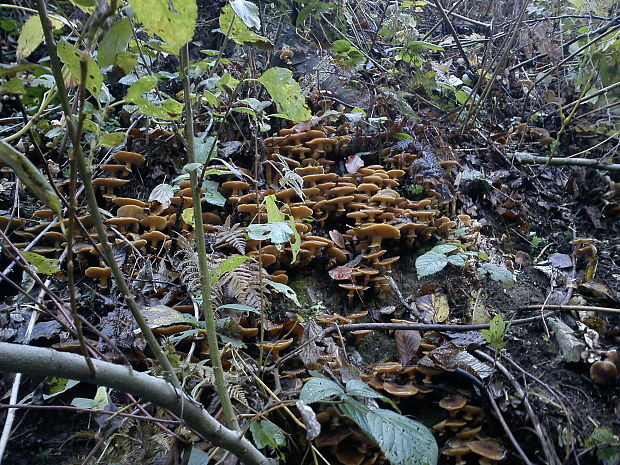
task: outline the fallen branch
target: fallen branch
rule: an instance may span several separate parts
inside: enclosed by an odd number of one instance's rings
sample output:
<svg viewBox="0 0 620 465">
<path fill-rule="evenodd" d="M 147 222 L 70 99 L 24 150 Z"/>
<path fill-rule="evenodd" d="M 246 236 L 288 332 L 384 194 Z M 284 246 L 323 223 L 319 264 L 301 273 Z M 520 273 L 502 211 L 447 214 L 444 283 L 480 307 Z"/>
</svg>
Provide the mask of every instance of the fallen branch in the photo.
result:
<svg viewBox="0 0 620 465">
<path fill-rule="evenodd" d="M 539 156 L 523 152 L 516 152 L 512 154 L 514 158 L 522 163 L 533 164 L 545 164 L 559 166 L 583 166 L 608 171 L 620 171 L 620 164 L 613 164 L 601 163 L 596 160 L 579 158 L 571 158 L 553 157 L 551 158 L 543 156 Z"/>
<path fill-rule="evenodd" d="M 273 465 L 273 461 L 267 458 L 248 440 L 238 433 L 227 428 L 210 415 L 202 406 L 164 380 L 159 378 L 135 371 L 127 367 L 92 359 L 97 372 L 92 375 L 84 358 L 78 355 L 58 352 L 50 349 L 0 342 L 0 371 L 22 373 L 37 376 L 55 376 L 82 381 L 130 393 L 170 411 L 181 418 L 188 426 L 200 434 L 214 445 L 228 450 L 237 456 L 245 465 Z"/>
</svg>

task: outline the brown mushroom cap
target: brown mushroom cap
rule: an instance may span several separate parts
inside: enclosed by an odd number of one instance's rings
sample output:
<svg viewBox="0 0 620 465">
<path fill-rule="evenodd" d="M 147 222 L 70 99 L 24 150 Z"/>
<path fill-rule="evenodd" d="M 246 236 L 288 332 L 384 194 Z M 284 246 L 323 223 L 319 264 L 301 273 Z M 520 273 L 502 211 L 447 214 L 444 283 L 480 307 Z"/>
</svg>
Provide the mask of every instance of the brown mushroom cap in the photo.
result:
<svg viewBox="0 0 620 465">
<path fill-rule="evenodd" d="M 501 461 L 506 457 L 506 453 L 500 443 L 494 440 L 490 439 L 481 439 L 483 440 L 473 441 L 469 442 L 468 445 L 471 451 L 480 456 L 484 459 L 494 461 Z"/>
<path fill-rule="evenodd" d="M 122 217 L 135 218 L 138 220 L 145 218 L 146 214 L 143 208 L 137 205 L 129 204 L 118 207 L 117 216 Z"/>
<path fill-rule="evenodd" d="M 113 188 L 122 186 L 131 181 L 127 179 L 109 178 L 95 178 L 92 183 L 96 186 L 101 186 L 106 188 L 106 192 L 102 195 L 105 198 L 111 199 L 117 196 L 113 192 Z"/>
<path fill-rule="evenodd" d="M 149 228 L 149 231 L 161 231 L 167 227 L 167 219 L 156 215 L 151 215 L 143 218 L 140 222 L 143 226 Z"/>
<path fill-rule="evenodd" d="M 147 203 L 137 199 L 122 197 L 117 197 L 112 200 L 112 201 L 115 205 L 119 206 L 130 205 L 135 205 L 143 208 L 148 206 L 148 204 Z"/>
<path fill-rule="evenodd" d="M 383 239 L 400 239 L 400 231 L 393 226 L 388 224 L 372 224 L 374 225 L 367 226 L 357 231 L 357 234 L 366 237 L 372 238 L 372 242 L 370 246 L 371 249 L 381 249 L 381 243 Z"/>
<path fill-rule="evenodd" d="M 384 362 L 382 363 L 374 364 L 369 367 L 371 369 L 375 372 L 379 374 L 388 374 L 399 373 L 403 368 L 401 364 L 397 362 Z"/>
<path fill-rule="evenodd" d="M 135 152 L 119 151 L 113 157 L 116 161 L 125 165 L 125 170 L 131 172 L 131 168 L 133 164 L 139 164 L 143 163 L 146 159 L 145 157 Z"/>
<path fill-rule="evenodd" d="M 108 284 L 108 280 L 111 275 L 111 268 L 107 267 L 90 267 L 85 270 L 85 275 L 90 278 L 99 279 L 99 287 L 103 288 L 103 289 L 107 288 Z"/>
<path fill-rule="evenodd" d="M 446 396 L 439 402 L 439 406 L 444 409 L 449 411 L 451 415 L 455 414 L 459 411 L 466 405 L 467 401 L 466 397 L 458 393 L 454 393 Z"/>
<path fill-rule="evenodd" d="M 289 339 L 279 340 L 281 341 L 258 343 L 257 345 L 273 355 L 274 360 L 279 360 L 279 352 L 285 349 L 291 345 L 294 339 L 290 337 Z"/>
<path fill-rule="evenodd" d="M 609 361 L 596 361 L 590 368 L 590 374 L 593 381 L 599 384 L 608 384 L 612 382 L 618 375 L 618 371 L 616 366 L 613 362 Z"/>
<path fill-rule="evenodd" d="M 411 384 L 401 385 L 385 381 L 383 384 L 383 390 L 384 390 L 391 395 L 397 397 L 410 397 L 416 395 L 419 391 L 416 387 Z"/>
</svg>

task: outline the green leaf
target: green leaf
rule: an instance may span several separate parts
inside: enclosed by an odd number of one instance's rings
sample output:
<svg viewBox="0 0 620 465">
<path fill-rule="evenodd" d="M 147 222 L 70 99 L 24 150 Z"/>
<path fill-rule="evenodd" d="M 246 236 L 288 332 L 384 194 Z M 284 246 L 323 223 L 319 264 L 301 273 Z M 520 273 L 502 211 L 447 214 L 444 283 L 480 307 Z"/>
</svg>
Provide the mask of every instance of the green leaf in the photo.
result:
<svg viewBox="0 0 620 465">
<path fill-rule="evenodd" d="M 292 256 L 292 263 L 294 263 L 301 248 L 301 238 L 299 233 L 297 229 L 294 217 L 289 216 L 289 225 L 293 232 L 292 238 L 289 239 L 291 248 Z"/>
<path fill-rule="evenodd" d="M 195 228 L 194 215 L 194 211 L 193 207 L 191 207 L 183 210 L 182 214 L 182 218 L 184 222 L 193 228 L 194 226 Z"/>
<path fill-rule="evenodd" d="M 336 396 L 341 397 L 345 396 L 345 391 L 334 381 L 324 378 L 314 378 L 314 377 L 308 380 L 301 390 L 299 396 L 301 401 L 309 404 L 317 402 Z"/>
<path fill-rule="evenodd" d="M 263 73 L 259 80 L 267 90 L 277 106 L 278 111 L 287 118 L 295 122 L 300 122 L 310 120 L 312 115 L 301 92 L 300 86 L 292 77 L 292 72 L 287 69 L 275 67 L 269 69 Z"/>
<path fill-rule="evenodd" d="M 397 406 L 392 400 L 385 396 L 379 393 L 373 389 L 361 380 L 354 379 L 347 382 L 346 387 L 346 391 L 347 395 L 351 396 L 355 396 L 369 398 L 379 399 L 384 401 L 389 404 L 396 410 L 400 412 Z"/>
<path fill-rule="evenodd" d="M 268 223 L 285 222 L 285 216 L 279 209 L 275 202 L 275 195 L 270 195 L 265 198 L 265 204 L 267 212 L 268 218 Z"/>
<path fill-rule="evenodd" d="M 411 135 L 404 133 L 395 133 L 391 136 L 395 139 L 398 140 L 413 140 L 413 138 Z"/>
<path fill-rule="evenodd" d="M 197 162 L 193 163 L 189 163 L 183 166 L 182 171 L 182 173 L 191 173 L 195 171 L 202 170 L 204 164 L 200 162 Z"/>
<path fill-rule="evenodd" d="M 51 209 L 55 213 L 58 218 L 62 218 L 62 212 L 60 200 L 51 186 L 43 175 L 25 156 L 10 145 L 3 141 L 0 141 L 0 160 L 11 168 L 19 179 L 33 192 L 35 196 Z"/>
<path fill-rule="evenodd" d="M 479 275 L 482 276 L 489 275 L 491 279 L 500 282 L 505 286 L 509 288 L 513 287 L 515 283 L 512 273 L 505 267 L 490 263 L 485 263 L 477 269 Z"/>
<path fill-rule="evenodd" d="M 465 256 L 461 254 L 455 254 L 453 255 L 449 255 L 446 257 L 449 263 L 456 266 L 463 267 L 466 265 Z"/>
<path fill-rule="evenodd" d="M 498 350 L 502 349 L 507 345 L 506 334 L 507 328 L 505 323 L 501 314 L 496 314 L 493 318 L 489 323 L 489 329 L 485 329 L 481 330 L 481 332 L 486 341 Z"/>
<path fill-rule="evenodd" d="M 67 391 L 79 383 L 80 381 L 63 378 L 53 377 L 48 380 L 48 388 L 49 386 L 48 394 L 43 394 L 43 399 L 46 400 L 57 396 Z"/>
<path fill-rule="evenodd" d="M 109 400 L 106 388 L 103 386 L 99 386 L 94 397 L 93 402 L 92 408 L 95 409 L 102 410 L 106 408 L 109 403 Z"/>
<path fill-rule="evenodd" d="M 143 76 L 130 86 L 127 92 L 126 100 L 137 105 L 144 114 L 153 117 L 168 120 L 176 120 L 181 117 L 183 110 L 183 104 L 174 100 L 170 99 L 165 100 L 159 103 L 155 103 L 142 95 L 151 92 L 155 87 L 157 83 L 157 79 L 152 76 Z"/>
<path fill-rule="evenodd" d="M 198 323 L 193 315 L 183 313 L 164 305 L 156 305 L 158 306 L 145 307 L 141 309 L 141 312 L 145 318 L 150 328 L 157 328 L 180 324 L 186 324 L 194 326 L 198 326 Z"/>
<path fill-rule="evenodd" d="M 440 244 L 430 249 L 432 250 L 430 251 L 438 254 L 442 254 L 446 255 L 451 252 L 458 249 L 458 247 L 454 245 L 450 244 Z"/>
<path fill-rule="evenodd" d="M 259 35 L 251 31 L 245 23 L 237 15 L 231 6 L 232 5 L 225 5 L 222 9 L 219 19 L 220 31 L 223 34 L 228 34 L 228 37 L 236 43 L 240 45 L 255 45 L 264 48 L 271 48 L 272 46 L 271 42 L 266 38 Z"/>
<path fill-rule="evenodd" d="M 125 132 L 117 132 L 113 133 L 108 133 L 103 135 L 99 137 L 99 143 L 104 146 L 109 147 L 116 147 L 120 146 L 124 144 L 127 136 Z"/>
<path fill-rule="evenodd" d="M 238 17 L 242 20 L 245 25 L 249 28 L 259 29 L 260 25 L 259 10 L 257 6 L 251 2 L 246 0 L 231 0 L 230 5 Z"/>
<path fill-rule="evenodd" d="M 217 155 L 217 138 L 210 136 L 209 137 L 207 131 L 201 134 L 194 137 L 194 141 L 195 161 L 199 162 L 206 163 L 215 155 Z"/>
<path fill-rule="evenodd" d="M 249 237 L 254 240 L 271 240 L 272 243 L 277 244 L 282 244 L 289 241 L 294 234 L 293 230 L 289 224 L 285 222 L 273 222 L 275 223 L 261 224 L 253 224 L 247 227 L 247 232 Z"/>
<path fill-rule="evenodd" d="M 131 23 L 128 18 L 123 18 L 110 27 L 110 28 L 105 34 L 99 45 L 97 60 L 100 67 L 105 68 L 116 63 L 116 57 L 117 53 L 125 51 L 133 35 Z"/>
<path fill-rule="evenodd" d="M 27 58 L 41 43 L 44 39 L 43 29 L 38 15 L 35 15 L 28 18 L 28 19 L 24 24 L 19 35 L 16 53 L 17 62 Z M 64 24 L 56 18 L 50 18 L 51 24 L 53 29 L 60 29 Z"/>
<path fill-rule="evenodd" d="M 274 288 L 278 292 L 283 294 L 295 303 L 297 307 L 302 307 L 298 299 L 296 292 L 290 287 L 288 285 L 269 280 L 267 280 L 267 284 Z"/>
<path fill-rule="evenodd" d="M 36 269 L 36 272 L 40 274 L 51 275 L 56 273 L 60 271 L 59 261 L 56 259 L 47 258 L 39 254 L 33 252 L 24 251 L 22 254 L 29 264 L 33 265 Z"/>
<path fill-rule="evenodd" d="M 204 193 L 204 197 L 207 202 L 213 205 L 223 207 L 226 202 L 226 198 L 218 191 L 219 183 L 212 181 L 206 180 L 208 181 L 203 182 L 203 187 L 206 189 Z"/>
<path fill-rule="evenodd" d="M 212 285 L 216 284 L 223 275 L 231 271 L 252 258 L 244 255 L 236 255 L 227 258 L 220 263 L 217 267 L 210 272 L 210 280 Z"/>
<path fill-rule="evenodd" d="M 226 304 L 218 307 L 218 310 L 227 309 L 233 310 L 241 312 L 250 312 L 258 314 L 262 313 L 260 311 L 260 310 L 250 306 L 241 304 Z"/>
<path fill-rule="evenodd" d="M 417 258 L 415 264 L 418 275 L 421 278 L 425 276 L 431 275 L 440 271 L 448 264 L 447 258 L 444 254 L 440 254 L 432 251 L 429 251 L 422 255 Z"/>
<path fill-rule="evenodd" d="M 436 465 L 438 460 L 438 448 L 432 433 L 422 424 L 390 410 L 382 409 L 377 409 L 366 414 L 367 429 L 362 428 L 378 445 L 383 453 L 392 465 Z"/>
<path fill-rule="evenodd" d="M 149 33 L 158 35 L 170 48 L 172 53 L 177 54 L 181 48 L 193 38 L 197 15 L 197 6 L 195 0 L 129 0 L 138 20 Z"/>
<path fill-rule="evenodd" d="M 168 184 L 163 183 L 156 186 L 152 191 L 148 198 L 148 202 L 156 201 L 162 204 L 170 204 L 170 200 L 174 195 L 174 187 Z"/>
<path fill-rule="evenodd" d="M 58 55 L 61 61 L 68 67 L 71 74 L 76 80 L 81 81 L 81 61 L 82 53 L 73 45 L 62 39 L 57 46 Z M 86 54 L 87 60 L 87 67 L 85 87 L 90 92 L 93 97 L 98 98 L 103 81 L 103 77 L 99 67 L 93 58 L 90 54 Z"/>
<path fill-rule="evenodd" d="M 23 95 L 26 91 L 20 78 L 14 77 L 8 81 L 4 82 L 0 85 L 0 95 L 13 94 L 18 94 Z"/>
<path fill-rule="evenodd" d="M 257 421 L 251 424 L 250 429 L 252 433 L 253 439 L 258 449 L 262 449 L 268 446 L 275 449 L 286 444 L 286 437 L 282 429 L 269 420 L 265 420 L 261 421 Z"/>
</svg>

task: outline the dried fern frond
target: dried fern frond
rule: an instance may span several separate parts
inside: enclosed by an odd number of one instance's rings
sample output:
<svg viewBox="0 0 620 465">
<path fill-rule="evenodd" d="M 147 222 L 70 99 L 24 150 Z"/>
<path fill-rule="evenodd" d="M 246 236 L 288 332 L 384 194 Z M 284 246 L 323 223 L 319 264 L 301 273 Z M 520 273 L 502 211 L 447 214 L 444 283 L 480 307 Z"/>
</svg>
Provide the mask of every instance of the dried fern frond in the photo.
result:
<svg viewBox="0 0 620 465">
<path fill-rule="evenodd" d="M 269 161 L 272 167 L 279 173 L 281 177 L 279 181 L 280 187 L 284 189 L 292 188 L 300 199 L 304 201 L 305 197 L 303 190 L 303 180 L 301 176 L 290 169 L 288 165 L 281 155 L 277 154 L 279 162 Z"/>
<path fill-rule="evenodd" d="M 238 385 L 230 385 L 229 383 L 228 388 L 228 394 L 231 398 L 236 400 L 241 403 L 247 405 L 247 399 L 246 397 L 242 386 L 237 384 Z"/>
<path fill-rule="evenodd" d="M 222 225 L 216 225 L 215 227 L 217 231 L 216 235 L 215 248 L 218 249 L 227 247 L 231 247 L 237 250 L 240 254 L 245 255 L 246 249 L 246 240 L 245 236 L 246 234 L 245 227 L 242 227 L 240 223 L 237 223 L 231 226 L 226 224 Z"/>
</svg>

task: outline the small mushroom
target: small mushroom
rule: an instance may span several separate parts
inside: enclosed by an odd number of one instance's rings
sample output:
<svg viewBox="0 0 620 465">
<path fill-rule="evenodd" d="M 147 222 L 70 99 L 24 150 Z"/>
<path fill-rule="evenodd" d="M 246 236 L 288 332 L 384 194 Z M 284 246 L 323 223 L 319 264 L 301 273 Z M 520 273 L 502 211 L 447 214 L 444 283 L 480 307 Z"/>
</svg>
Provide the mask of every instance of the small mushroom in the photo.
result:
<svg viewBox="0 0 620 465">
<path fill-rule="evenodd" d="M 257 346 L 261 347 L 269 353 L 271 353 L 274 361 L 280 359 L 280 351 L 285 349 L 291 345 L 294 339 L 290 338 L 279 341 L 274 342 L 270 342 L 258 343 Z"/>
<path fill-rule="evenodd" d="M 93 185 L 98 186 L 104 187 L 106 190 L 103 196 L 104 198 L 111 199 L 115 198 L 114 188 L 122 186 L 131 181 L 127 179 L 109 178 L 97 178 L 93 180 Z"/>
<path fill-rule="evenodd" d="M 144 218 L 140 221 L 141 225 L 149 229 L 150 232 L 155 231 L 160 231 L 164 230 L 167 226 L 167 219 L 160 216 L 152 215 Z"/>
<path fill-rule="evenodd" d="M 393 226 L 386 224 L 372 224 L 374 225 L 367 226 L 357 231 L 357 236 L 369 237 L 372 241 L 370 245 L 370 249 L 377 250 L 381 249 L 382 240 L 387 239 L 400 239 L 400 231 Z"/>
<path fill-rule="evenodd" d="M 132 165 L 142 164 L 146 159 L 145 157 L 135 152 L 119 151 L 113 157 L 117 162 L 125 165 L 125 171 L 130 172 L 132 171 Z"/>
<path fill-rule="evenodd" d="M 613 362 L 605 360 L 607 361 L 598 361 L 592 364 L 590 368 L 590 374 L 592 379 L 595 383 L 602 384 L 609 384 L 613 382 L 618 375 L 618 371 L 616 366 Z"/>
<path fill-rule="evenodd" d="M 466 397 L 458 393 L 454 393 L 446 396 L 439 402 L 439 406 L 449 412 L 450 416 L 454 416 L 466 405 L 467 401 Z"/>
<path fill-rule="evenodd" d="M 85 270 L 85 275 L 90 278 L 96 279 L 100 280 L 98 286 L 103 289 L 108 288 L 108 281 L 111 275 L 111 268 L 107 267 L 90 267 Z"/>
<path fill-rule="evenodd" d="M 491 465 L 502 460 L 506 457 L 506 453 L 500 443 L 492 439 L 481 439 L 483 440 L 472 441 L 468 443 L 470 450 L 481 457 L 479 461 L 480 465 Z"/>
<path fill-rule="evenodd" d="M 442 451 L 442 455 L 455 458 L 455 465 L 465 465 L 466 461 L 463 457 L 471 452 L 470 448 L 464 441 L 451 439 L 447 444 L 447 448 Z"/>
</svg>

